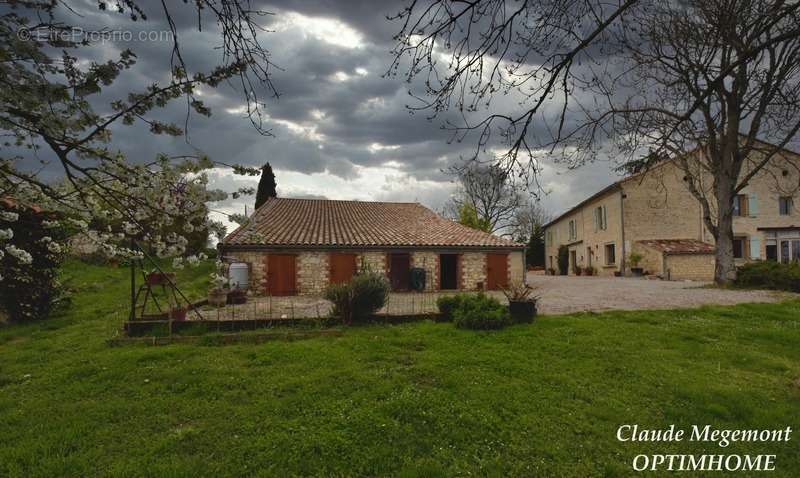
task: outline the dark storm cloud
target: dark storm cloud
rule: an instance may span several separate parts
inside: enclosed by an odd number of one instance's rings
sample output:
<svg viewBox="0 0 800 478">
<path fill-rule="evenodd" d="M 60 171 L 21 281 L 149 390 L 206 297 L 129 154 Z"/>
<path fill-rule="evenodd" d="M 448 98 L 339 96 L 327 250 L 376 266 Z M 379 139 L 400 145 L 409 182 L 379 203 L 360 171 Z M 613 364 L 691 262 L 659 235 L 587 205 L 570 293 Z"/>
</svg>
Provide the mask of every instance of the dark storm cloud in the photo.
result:
<svg viewBox="0 0 800 478">
<path fill-rule="evenodd" d="M 263 18 L 264 26 L 273 31 L 260 34 L 262 45 L 271 52 L 271 60 L 283 70 L 273 69 L 273 81 L 281 97 L 269 98 L 265 90 L 260 99 L 267 101 L 265 123 L 274 137 L 260 136 L 241 111 L 245 99 L 233 84 L 203 90 L 200 98 L 212 108 L 212 117 L 190 116 L 188 139 L 149 135 L 145 126 L 115 126 L 112 146 L 135 160 L 151 160 L 157 153 L 178 154 L 202 152 L 222 162 L 258 166 L 269 160 L 278 171 L 332 175 L 350 182 L 386 165 L 406 175 L 372 193 L 374 200 L 420 200 L 437 209 L 448 198 L 450 182 L 440 170 L 475 152 L 475 138 L 449 143 L 450 134 L 440 127 L 448 119 L 458 124 L 459 118 L 449 111 L 430 121 L 425 112 L 411 115 L 405 105 L 415 103 L 407 91 L 423 92 L 422 78 L 408 84 L 398 77 L 383 77 L 392 59 L 390 52 L 399 25 L 385 19 L 402 8 L 403 2 L 301 0 L 262 3 L 259 7 L 273 13 Z M 112 41 L 87 50 L 93 60 L 114 59 L 124 47 L 132 49 L 138 57 L 137 64 L 119 78 L 103 97 L 105 102 L 95 106 L 101 112 L 111 99 L 122 98 L 130 91 L 142 91 L 148 84 L 169 82 L 172 45 L 168 38 L 162 41 Z M 176 24 L 183 58 L 192 71 L 209 71 L 221 62 L 219 27 L 206 15 L 199 33 L 194 9 L 179 2 L 168 2 Z M 86 28 L 131 31 L 135 39 L 141 31 L 169 31 L 158 2 L 143 2 L 149 20 L 132 22 L 125 15 L 97 10 L 95 2 L 87 1 L 76 9 L 80 16 L 64 12 L 64 20 Z M 544 200 L 551 209 L 564 209 L 562 202 L 577 202 L 587 191 L 568 175 L 555 175 L 556 167 L 548 164 L 543 182 L 547 190 L 548 178 L 553 180 L 552 200 Z M 179 99 L 167 107 L 153 112 L 160 120 L 184 125 L 187 104 Z M 589 182 L 607 182 L 607 164 L 599 163 L 588 167 L 580 177 Z M 307 184 L 290 184 L 278 178 L 279 187 L 300 195 L 328 195 L 325 191 L 309 190 Z M 512 109 L 519 106 L 510 98 L 499 98 L 493 107 Z M 342 38 L 357 37 L 357 45 L 343 45 Z M 360 197 L 354 181 L 343 184 L 353 184 L 352 197 Z"/>
</svg>

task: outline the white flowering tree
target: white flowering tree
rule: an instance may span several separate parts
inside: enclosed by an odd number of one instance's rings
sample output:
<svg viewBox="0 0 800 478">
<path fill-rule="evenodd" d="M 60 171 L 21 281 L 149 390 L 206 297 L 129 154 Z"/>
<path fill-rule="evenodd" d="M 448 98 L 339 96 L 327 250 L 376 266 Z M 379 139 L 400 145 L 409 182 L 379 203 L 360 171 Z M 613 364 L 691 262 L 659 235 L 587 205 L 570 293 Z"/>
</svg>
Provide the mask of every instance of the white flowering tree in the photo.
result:
<svg viewBox="0 0 800 478">
<path fill-rule="evenodd" d="M 0 130 L 4 143 L 0 155 L 0 197 L 12 201 L 15 207 L 5 212 L 12 214 L 30 210 L 45 211 L 52 216 L 45 221 L 54 229 L 65 231 L 62 237 L 51 236 L 45 248 L 44 236 L 34 243 L 14 242 L 10 226 L 0 231 L 0 251 L 6 264 L 31 265 L 62 249 L 67 234 L 81 232 L 109 257 L 138 258 L 145 252 L 163 258 L 174 257 L 174 266 L 197 262 L 201 257 L 186 254 L 188 236 L 199 231 L 222 232 L 221 225 L 208 219 L 208 203 L 226 198 L 225 192 L 207 190 L 206 171 L 213 167 L 230 167 L 238 174 L 258 175 L 260 170 L 219 163 L 202 156 L 186 156 L 130 159 L 133 152 L 116 149 L 111 128 L 144 123 L 153 135 L 184 136 L 184 127 L 160 119 L 158 111 L 178 99 L 187 105 L 187 114 L 210 116 L 211 112 L 198 96 L 198 88 L 214 88 L 224 82 L 237 85 L 242 94 L 252 123 L 259 132 L 269 134 L 261 125 L 262 95 L 276 94 L 271 82 L 269 53 L 259 43 L 259 19 L 263 14 L 244 0 L 199 0 L 191 2 L 96 1 L 98 9 L 139 23 L 159 18 L 169 25 L 173 38 L 169 80 L 142 86 L 140 90 L 115 97 L 108 88 L 136 63 L 136 52 L 123 49 L 116 58 L 103 62 L 91 59 L 106 56 L 94 49 L 103 47 L 83 38 L 72 38 L 64 33 L 81 30 L 68 23 L 76 17 L 69 4 L 61 0 L 42 1 L 9 0 L 0 15 Z M 182 58 L 174 13 L 180 9 L 191 9 L 199 28 L 217 28 L 220 36 L 219 48 L 210 49 L 209 54 L 219 54 L 219 62 L 211 71 L 193 72 Z M 11 286 L 7 275 L 0 282 L 0 292 L 8 296 Z M 42 174 L 59 171 L 64 180 L 54 183 Z M 240 189 L 235 195 L 254 192 Z"/>
<path fill-rule="evenodd" d="M 17 322 L 46 317 L 52 308 L 58 304 L 61 297 L 61 290 L 58 286 L 58 269 L 63 257 L 63 248 L 61 244 L 66 235 L 66 231 L 60 221 L 55 220 L 55 215 L 34 207 L 27 207 L 4 198 L 0 203 L 0 272 L 2 287 L 0 287 L 0 304 L 10 320 Z"/>
</svg>

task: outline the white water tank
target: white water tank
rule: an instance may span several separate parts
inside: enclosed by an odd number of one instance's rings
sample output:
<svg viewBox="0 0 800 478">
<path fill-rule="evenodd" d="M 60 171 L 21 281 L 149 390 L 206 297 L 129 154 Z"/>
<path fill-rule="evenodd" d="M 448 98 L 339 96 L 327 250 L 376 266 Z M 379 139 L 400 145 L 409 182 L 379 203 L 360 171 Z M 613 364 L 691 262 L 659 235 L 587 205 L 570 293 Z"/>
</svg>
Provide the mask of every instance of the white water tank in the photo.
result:
<svg viewBox="0 0 800 478">
<path fill-rule="evenodd" d="M 246 263 L 238 262 L 230 264 L 229 271 L 229 285 L 231 289 L 236 288 L 247 290 L 249 285 L 249 268 Z"/>
</svg>

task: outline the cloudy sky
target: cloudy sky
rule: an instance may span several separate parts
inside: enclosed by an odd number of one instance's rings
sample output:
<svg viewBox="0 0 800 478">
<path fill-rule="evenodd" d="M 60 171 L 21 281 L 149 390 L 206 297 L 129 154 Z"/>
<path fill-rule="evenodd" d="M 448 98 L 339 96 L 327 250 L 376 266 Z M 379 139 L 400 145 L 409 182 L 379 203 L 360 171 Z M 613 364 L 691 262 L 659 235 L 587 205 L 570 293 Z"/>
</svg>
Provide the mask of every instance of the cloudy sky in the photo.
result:
<svg viewBox="0 0 800 478">
<path fill-rule="evenodd" d="M 258 166 L 270 161 L 276 173 L 279 195 L 289 197 L 323 197 L 334 199 L 417 201 L 438 211 L 452 192 L 453 184 L 441 170 L 473 152 L 476 143 L 469 138 L 461 143 L 448 143 L 449 134 L 441 129 L 443 117 L 428 121 L 425 114 L 410 114 L 406 106 L 412 99 L 408 90 L 420 87 L 397 77 L 383 77 L 391 60 L 392 37 L 400 26 L 385 19 L 399 10 L 403 3 L 366 1 L 300 0 L 262 3 L 259 7 L 272 14 L 263 18 L 263 26 L 271 31 L 260 36 L 263 44 L 280 70 L 274 70 L 273 81 L 281 97 L 267 99 L 266 126 L 273 136 L 261 136 L 243 113 L 244 102 L 241 93 L 229 87 L 202 90 L 202 99 L 213 109 L 211 118 L 190 117 L 188 139 L 153 136 L 140 126 L 114 128 L 113 145 L 132 158 L 150 159 L 158 152 L 173 154 L 188 151 L 202 152 L 222 162 Z M 138 62 L 106 94 L 109 99 L 169 78 L 169 65 L 172 42 L 168 39 L 161 41 L 107 41 L 92 51 L 96 59 L 113 59 L 122 48 L 130 47 L 138 55 Z M 552 213 L 559 213 L 615 179 L 608 162 L 601 161 L 570 172 L 551 164 L 544 164 L 541 182 L 545 193 L 540 202 Z M 183 56 L 190 68 L 206 72 L 219 61 L 219 35 L 212 26 L 198 33 L 195 11 L 176 1 L 175 13 Z M 114 30 L 145 31 L 169 30 L 159 16 L 160 2 L 141 1 L 149 20 L 133 23 L 119 14 L 98 11 L 96 0 L 76 2 L 73 12 L 63 12 L 65 20 L 90 30 L 104 27 Z M 227 169 L 213 171 L 213 185 L 228 190 L 257 183 L 257 179 L 232 175 Z M 217 204 L 216 209 L 225 212 L 244 212 L 245 204 L 252 205 L 252 197 Z M 179 101 L 158 114 L 182 123 L 186 105 Z"/>
</svg>

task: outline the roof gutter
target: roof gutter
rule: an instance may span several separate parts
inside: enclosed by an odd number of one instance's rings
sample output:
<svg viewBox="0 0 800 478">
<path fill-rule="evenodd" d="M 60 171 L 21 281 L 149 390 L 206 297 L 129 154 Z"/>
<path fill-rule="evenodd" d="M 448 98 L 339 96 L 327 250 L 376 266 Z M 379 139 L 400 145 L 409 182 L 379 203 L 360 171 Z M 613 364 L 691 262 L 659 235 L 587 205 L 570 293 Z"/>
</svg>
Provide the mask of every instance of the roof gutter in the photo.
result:
<svg viewBox="0 0 800 478">
<path fill-rule="evenodd" d="M 525 250 L 526 245 L 492 246 L 488 246 L 428 245 L 340 245 L 320 244 L 316 245 L 312 244 L 306 245 L 283 245 L 275 244 L 271 245 L 251 244 L 225 244 L 221 242 L 217 246 L 218 251 L 239 251 L 262 252 L 281 250 L 300 250 L 304 251 L 317 250 L 352 250 L 356 251 L 367 250 L 377 250 L 381 251 L 390 250 L 428 250 L 432 249 L 439 250 L 480 251 L 486 252 L 491 251 Z"/>
</svg>

